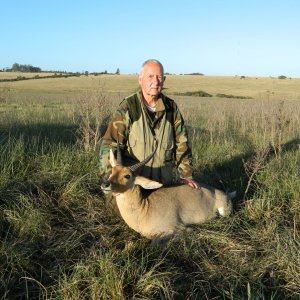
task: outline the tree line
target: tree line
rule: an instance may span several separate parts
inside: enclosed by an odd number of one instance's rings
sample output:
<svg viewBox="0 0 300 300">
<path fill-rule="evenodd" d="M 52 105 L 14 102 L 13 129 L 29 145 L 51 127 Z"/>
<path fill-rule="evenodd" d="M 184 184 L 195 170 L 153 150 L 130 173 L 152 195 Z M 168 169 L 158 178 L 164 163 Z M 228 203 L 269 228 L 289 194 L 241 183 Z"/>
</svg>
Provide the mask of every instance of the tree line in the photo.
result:
<svg viewBox="0 0 300 300">
<path fill-rule="evenodd" d="M 31 65 L 14 63 L 11 68 L 12 69 L 8 69 L 5 71 L 18 72 L 36 72 L 34 73 L 42 72 L 41 68 L 40 67 L 36 67 Z"/>
<path fill-rule="evenodd" d="M 90 73 L 87 71 L 81 73 L 79 72 L 73 73 L 75 72 L 57 71 L 43 71 L 41 68 L 30 65 L 14 63 L 11 68 L 7 68 L 2 70 L 0 70 L 0 72 L 12 72 L 33 73 L 54 73 L 45 75 L 41 74 L 38 74 L 32 77 L 22 76 L 18 76 L 15 78 L 0 78 L 0 82 L 7 82 L 25 80 L 37 79 L 54 78 L 65 78 L 77 76 L 78 77 L 82 75 L 88 76 L 89 75 L 94 75 L 94 76 L 106 74 L 104 75 L 114 75 L 112 74 L 120 75 L 120 71 L 119 67 L 115 73 L 110 73 L 106 70 L 103 72 L 96 72 Z"/>
<path fill-rule="evenodd" d="M 96 72 L 90 73 L 87 71 L 81 73 L 77 72 L 76 73 L 72 72 L 62 71 L 43 71 L 40 67 L 36 67 L 29 64 L 24 64 L 14 63 L 11 68 L 4 68 L 1 70 L 0 68 L 0 72 L 14 72 L 33 73 L 55 73 L 66 74 L 64 73 L 71 74 L 76 74 L 78 77 L 78 74 L 91 75 L 96 75 L 109 74 L 107 75 L 113 74 L 120 75 L 120 70 L 118 67 L 115 73 L 110 73 L 106 70 L 103 72 Z"/>
</svg>

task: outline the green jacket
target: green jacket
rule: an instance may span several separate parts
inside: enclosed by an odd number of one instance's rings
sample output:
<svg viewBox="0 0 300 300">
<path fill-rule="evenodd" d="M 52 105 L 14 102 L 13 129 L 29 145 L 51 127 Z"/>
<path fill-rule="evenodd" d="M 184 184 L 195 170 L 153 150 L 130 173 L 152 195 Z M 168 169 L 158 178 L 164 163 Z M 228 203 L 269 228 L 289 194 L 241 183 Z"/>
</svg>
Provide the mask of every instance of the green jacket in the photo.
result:
<svg viewBox="0 0 300 300">
<path fill-rule="evenodd" d="M 146 157 L 153 151 L 154 141 L 154 136 L 158 142 L 158 146 L 154 156 L 148 163 L 137 171 L 138 174 L 162 183 L 166 185 L 174 183 L 178 178 L 192 179 L 193 171 L 191 159 L 192 155 L 188 142 L 188 138 L 187 133 L 182 116 L 175 102 L 171 99 L 162 94 L 157 102 L 155 113 L 151 113 L 145 106 L 142 101 L 141 91 L 140 91 L 122 100 L 115 114 L 109 124 L 106 132 L 102 140 L 100 151 L 100 170 L 103 176 L 110 174 L 109 153 L 110 148 L 116 150 L 117 131 L 119 136 L 119 141 L 122 149 L 124 165 L 131 165 L 138 161 L 142 160 Z"/>
</svg>

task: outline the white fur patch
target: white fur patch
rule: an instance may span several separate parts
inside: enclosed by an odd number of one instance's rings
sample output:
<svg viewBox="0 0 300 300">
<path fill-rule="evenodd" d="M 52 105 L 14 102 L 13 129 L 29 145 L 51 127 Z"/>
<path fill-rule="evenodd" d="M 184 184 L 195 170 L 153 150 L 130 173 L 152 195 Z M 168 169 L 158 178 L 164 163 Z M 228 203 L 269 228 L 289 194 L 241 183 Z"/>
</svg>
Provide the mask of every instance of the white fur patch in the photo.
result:
<svg viewBox="0 0 300 300">
<path fill-rule="evenodd" d="M 224 207 L 220 207 L 219 209 L 218 207 L 218 211 L 221 216 L 225 216 L 225 211 Z"/>
</svg>

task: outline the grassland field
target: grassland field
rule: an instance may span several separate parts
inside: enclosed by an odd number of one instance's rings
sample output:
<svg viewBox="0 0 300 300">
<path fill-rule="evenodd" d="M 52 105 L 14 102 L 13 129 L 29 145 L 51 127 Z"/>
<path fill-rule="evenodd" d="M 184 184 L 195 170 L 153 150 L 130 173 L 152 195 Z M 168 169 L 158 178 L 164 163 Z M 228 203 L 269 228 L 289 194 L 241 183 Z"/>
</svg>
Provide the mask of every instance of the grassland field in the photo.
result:
<svg viewBox="0 0 300 300">
<path fill-rule="evenodd" d="M 196 226 L 192 232 L 185 233 L 163 250 L 151 247 L 150 242 L 128 228 L 113 211 L 101 193 L 98 161 L 99 145 L 110 116 L 123 98 L 137 90 L 137 75 L 83 75 L 79 77 L 37 79 L 12 82 L 0 82 L 0 299 L 201 299 L 300 299 L 300 179 L 300 116 L 300 79 L 291 79 L 186 75 L 167 75 L 164 92 L 178 103 L 186 122 L 192 148 L 196 179 L 226 191 L 236 190 L 238 195 L 234 202 L 234 212 L 231 216 Z M 202 90 L 213 97 L 184 96 L 184 93 Z M 26 74 L 0 72 L 0 78 L 14 78 Z M 250 99 L 227 98 L 226 95 L 249 97 Z"/>
<path fill-rule="evenodd" d="M 203 90 L 213 95 L 220 94 L 229 94 L 253 97 L 256 99 L 268 97 L 272 99 L 287 100 L 300 100 L 300 78 L 294 78 L 280 79 L 271 77 L 265 78 L 248 77 L 244 78 L 237 76 L 232 77 L 228 76 L 210 76 L 188 75 L 166 75 L 165 87 L 169 94 L 180 92 Z M 1 83 L 2 86 L 6 86 L 16 91 L 38 93 L 77 93 L 101 84 L 107 92 L 121 93 L 128 94 L 135 90 L 137 86 L 137 75 L 111 75 L 83 76 L 78 77 L 47 79 L 37 79 L 39 82 L 35 80 L 22 81 L 9 83 Z M 0 72 L 0 78 L 15 78 L 19 76 L 33 77 L 39 73 L 24 73 Z M 46 76 L 52 73 L 45 73 Z"/>
</svg>

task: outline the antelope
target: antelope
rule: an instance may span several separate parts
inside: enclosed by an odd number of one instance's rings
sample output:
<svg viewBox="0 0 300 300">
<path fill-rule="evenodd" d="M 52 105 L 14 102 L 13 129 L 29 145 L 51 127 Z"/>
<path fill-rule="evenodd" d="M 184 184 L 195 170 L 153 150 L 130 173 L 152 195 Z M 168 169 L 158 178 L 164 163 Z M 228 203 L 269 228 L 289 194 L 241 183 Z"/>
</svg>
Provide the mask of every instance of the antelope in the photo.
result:
<svg viewBox="0 0 300 300">
<path fill-rule="evenodd" d="M 186 185 L 182 185 L 163 187 L 161 183 L 143 177 L 134 175 L 137 169 L 146 164 L 154 155 L 156 149 L 147 157 L 142 161 L 132 166 L 128 167 L 123 166 L 119 144 L 117 140 L 117 160 L 110 149 L 110 163 L 112 167 L 111 174 L 108 179 L 103 181 L 101 188 L 104 193 L 112 193 L 116 198 L 116 202 L 122 217 L 128 226 L 145 237 L 152 240 L 152 244 L 164 244 L 184 229 L 188 229 L 192 225 L 202 223 L 215 217 L 218 213 L 222 216 L 228 216 L 232 211 L 232 203 L 231 199 L 235 196 L 235 192 L 227 194 L 217 189 L 201 185 L 201 189 L 194 189 Z M 153 191 L 147 196 L 142 194 L 141 187 L 145 189 L 152 189 Z"/>
</svg>

